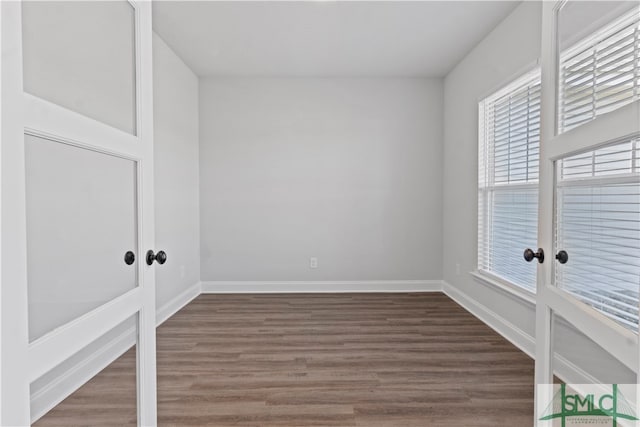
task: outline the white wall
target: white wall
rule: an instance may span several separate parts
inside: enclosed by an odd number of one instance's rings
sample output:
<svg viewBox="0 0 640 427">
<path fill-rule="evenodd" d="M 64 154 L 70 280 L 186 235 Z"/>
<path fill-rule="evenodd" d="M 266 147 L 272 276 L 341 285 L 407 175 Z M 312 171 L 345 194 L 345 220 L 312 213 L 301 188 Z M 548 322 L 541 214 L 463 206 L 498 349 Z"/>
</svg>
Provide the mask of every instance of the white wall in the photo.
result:
<svg viewBox="0 0 640 427">
<path fill-rule="evenodd" d="M 154 33 L 153 43 L 154 65 L 154 143 L 156 248 L 167 253 L 168 261 L 156 269 L 157 307 L 161 307 L 183 291 L 199 281 L 200 273 L 199 169 L 198 118 L 198 78 L 166 44 L 161 38 Z"/>
<path fill-rule="evenodd" d="M 444 279 L 477 303 L 487 308 L 529 336 L 535 336 L 535 313 L 534 306 L 493 286 L 482 284 L 469 275 L 477 267 L 477 184 L 478 101 L 514 78 L 535 66 L 540 54 L 541 5 L 537 2 L 524 2 L 458 64 L 447 76 L 445 80 L 443 217 Z M 607 353 L 585 337 L 565 327 L 561 327 L 557 338 L 558 351 L 577 366 L 604 382 L 635 382 L 635 378 L 629 370 L 609 357 Z M 457 273 L 456 264 L 460 265 L 460 274 Z"/>
<path fill-rule="evenodd" d="M 201 248 L 203 281 L 368 280 L 441 279 L 441 269 L 442 83 L 439 79 L 289 78 L 276 79 L 232 78 L 209 78 L 201 80 L 200 105 Z M 318 257 L 318 269 L 309 269 L 309 257 Z"/>
</svg>

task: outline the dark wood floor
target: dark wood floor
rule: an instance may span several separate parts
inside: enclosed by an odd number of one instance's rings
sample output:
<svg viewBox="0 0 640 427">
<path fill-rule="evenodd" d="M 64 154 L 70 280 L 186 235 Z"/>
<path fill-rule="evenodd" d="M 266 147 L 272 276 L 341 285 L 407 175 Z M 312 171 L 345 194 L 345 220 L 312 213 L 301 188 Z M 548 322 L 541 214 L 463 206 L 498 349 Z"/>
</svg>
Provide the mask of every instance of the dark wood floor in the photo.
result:
<svg viewBox="0 0 640 427">
<path fill-rule="evenodd" d="M 442 293 L 399 293 L 390 294 L 202 295 L 158 328 L 158 421 L 160 425 L 201 426 L 421 426 L 529 426 L 533 418 L 533 361 Z M 112 425 L 135 425 L 135 354 L 130 351 L 123 356 L 41 419 L 37 426 Z"/>
</svg>

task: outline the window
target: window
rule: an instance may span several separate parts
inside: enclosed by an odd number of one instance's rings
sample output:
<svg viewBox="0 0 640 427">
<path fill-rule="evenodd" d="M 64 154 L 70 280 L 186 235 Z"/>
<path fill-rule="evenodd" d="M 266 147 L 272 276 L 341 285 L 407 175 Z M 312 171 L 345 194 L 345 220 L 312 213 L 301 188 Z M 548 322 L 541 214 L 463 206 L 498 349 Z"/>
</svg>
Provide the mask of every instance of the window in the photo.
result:
<svg viewBox="0 0 640 427">
<path fill-rule="evenodd" d="M 556 285 L 629 329 L 638 330 L 638 305 L 640 285 L 640 134 L 613 142 L 601 148 L 562 159 L 556 163 L 556 249 L 568 251 L 569 263 L 555 267 L 555 281 Z M 634 6 L 631 11 L 627 11 L 562 52 L 560 58 L 558 125 L 560 133 L 574 128 L 640 99 L 640 7 Z"/>
<path fill-rule="evenodd" d="M 596 117 L 637 100 L 640 96 L 640 76 L 638 72 L 640 57 L 640 8 L 636 7 L 604 27 L 565 50 L 560 55 L 559 80 L 560 84 L 559 101 L 559 133 L 564 132 L 592 120 Z"/>
<path fill-rule="evenodd" d="M 480 102 L 479 109 L 479 198 L 478 269 L 534 292 L 536 284 L 536 264 L 525 262 L 522 255 L 525 248 L 537 246 L 538 175 L 540 130 L 540 71 L 536 70 L 525 75 L 506 87 Z"/>
</svg>

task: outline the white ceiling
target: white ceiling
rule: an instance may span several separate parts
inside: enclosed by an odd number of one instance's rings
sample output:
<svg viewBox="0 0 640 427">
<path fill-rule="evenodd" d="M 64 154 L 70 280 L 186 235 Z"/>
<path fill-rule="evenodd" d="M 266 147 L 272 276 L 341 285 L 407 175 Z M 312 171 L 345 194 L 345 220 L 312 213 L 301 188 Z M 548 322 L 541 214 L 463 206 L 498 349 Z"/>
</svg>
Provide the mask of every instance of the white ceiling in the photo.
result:
<svg viewBox="0 0 640 427">
<path fill-rule="evenodd" d="M 153 3 L 154 29 L 198 75 L 281 76 L 443 76 L 458 62 L 519 3 L 509 1 L 434 1 L 430 2 L 402 1 L 317 1 L 295 2 L 265 1 L 162 1 Z"/>
</svg>

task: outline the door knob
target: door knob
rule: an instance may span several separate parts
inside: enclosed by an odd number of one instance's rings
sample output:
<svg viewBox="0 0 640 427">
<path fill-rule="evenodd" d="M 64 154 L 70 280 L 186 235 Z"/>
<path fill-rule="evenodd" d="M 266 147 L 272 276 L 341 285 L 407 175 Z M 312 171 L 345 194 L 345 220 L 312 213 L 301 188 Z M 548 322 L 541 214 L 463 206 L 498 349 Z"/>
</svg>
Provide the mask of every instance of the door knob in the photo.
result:
<svg viewBox="0 0 640 427">
<path fill-rule="evenodd" d="M 146 261 L 147 265 L 152 265 L 152 264 L 154 260 L 159 264 L 163 264 L 167 261 L 167 256 L 165 252 L 161 250 L 156 254 L 155 255 L 153 250 L 149 250 L 146 255 Z"/>
<path fill-rule="evenodd" d="M 544 252 L 542 248 L 538 248 L 538 252 L 533 252 L 533 250 L 529 248 L 526 248 L 524 252 L 524 258 L 527 262 L 531 262 L 534 258 L 537 258 L 539 263 L 543 263 L 544 261 Z"/>
<path fill-rule="evenodd" d="M 135 260 L 135 256 L 134 252 L 130 251 L 127 251 L 124 256 L 124 260 L 125 264 L 129 265 L 133 264 Z"/>
<path fill-rule="evenodd" d="M 562 264 L 566 264 L 568 261 L 569 257 L 567 252 L 563 250 L 560 250 L 556 255 L 555 257 L 558 262 Z"/>
</svg>

